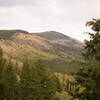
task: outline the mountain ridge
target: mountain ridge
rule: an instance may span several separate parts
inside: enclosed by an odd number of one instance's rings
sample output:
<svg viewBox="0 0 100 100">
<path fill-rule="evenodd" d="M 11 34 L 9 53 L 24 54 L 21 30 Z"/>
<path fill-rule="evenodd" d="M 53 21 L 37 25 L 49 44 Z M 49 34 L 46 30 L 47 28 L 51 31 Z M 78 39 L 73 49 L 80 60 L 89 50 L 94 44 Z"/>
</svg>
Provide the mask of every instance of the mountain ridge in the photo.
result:
<svg viewBox="0 0 100 100">
<path fill-rule="evenodd" d="M 20 60 L 22 61 L 25 56 L 25 55 L 29 55 L 28 56 L 30 60 L 31 61 L 37 58 L 38 57 L 40 57 L 49 64 L 49 67 L 58 66 L 66 65 L 66 64 L 74 62 L 80 59 L 80 51 L 82 48 L 82 43 L 76 40 L 71 38 L 71 37 L 64 35 L 58 32 L 53 31 L 38 33 L 30 33 L 26 31 L 20 30 L 4 30 L 2 31 L 4 32 L 0 31 L 0 46 L 4 49 L 2 50 L 10 56 L 11 56 L 15 59 Z M 10 33 L 10 37 L 9 35 Z M 43 35 L 40 35 L 41 34 Z"/>
</svg>

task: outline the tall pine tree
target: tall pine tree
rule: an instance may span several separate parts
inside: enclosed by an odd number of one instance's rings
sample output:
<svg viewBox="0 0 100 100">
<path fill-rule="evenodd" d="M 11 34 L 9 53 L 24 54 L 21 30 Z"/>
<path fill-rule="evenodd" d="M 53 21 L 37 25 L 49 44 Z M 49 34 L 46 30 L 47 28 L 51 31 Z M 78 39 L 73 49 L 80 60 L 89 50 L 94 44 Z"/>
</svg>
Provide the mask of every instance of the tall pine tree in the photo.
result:
<svg viewBox="0 0 100 100">
<path fill-rule="evenodd" d="M 56 92 L 55 82 L 53 76 L 52 75 L 45 65 L 41 59 L 40 59 L 36 61 L 35 64 L 36 67 L 38 72 L 38 76 L 40 77 L 41 89 L 40 91 L 42 96 L 43 96 L 43 100 L 53 100 L 53 98 Z"/>
<path fill-rule="evenodd" d="M 3 52 L 1 48 L 0 49 L 0 100 L 4 100 L 5 98 L 5 86 L 6 86 L 4 78 L 5 76 L 4 70 L 6 65 L 6 61 L 3 57 Z"/>
<path fill-rule="evenodd" d="M 20 100 L 19 87 L 19 85 L 16 73 L 15 72 L 15 66 L 11 63 L 13 62 L 9 61 L 6 67 L 4 72 L 5 74 L 5 79 L 4 77 L 6 85 L 5 94 L 5 99 L 8 100 Z"/>
<path fill-rule="evenodd" d="M 21 73 L 20 80 L 21 94 L 22 100 L 43 100 L 42 97 L 42 95 L 40 93 L 41 89 L 40 86 L 41 86 L 39 78 L 37 72 L 36 67 L 34 67 L 33 63 L 31 66 L 28 61 L 29 60 L 25 60 L 24 64 L 23 65 Z"/>
</svg>

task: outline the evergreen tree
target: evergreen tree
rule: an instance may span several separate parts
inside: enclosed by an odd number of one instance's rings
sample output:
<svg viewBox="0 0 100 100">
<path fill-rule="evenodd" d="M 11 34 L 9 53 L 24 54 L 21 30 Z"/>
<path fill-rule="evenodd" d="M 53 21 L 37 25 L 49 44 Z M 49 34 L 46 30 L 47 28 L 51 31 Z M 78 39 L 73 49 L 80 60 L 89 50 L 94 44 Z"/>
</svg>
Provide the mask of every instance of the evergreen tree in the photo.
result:
<svg viewBox="0 0 100 100">
<path fill-rule="evenodd" d="M 56 89 L 54 79 L 52 75 L 48 69 L 47 69 L 45 65 L 42 61 L 41 59 L 40 59 L 36 61 L 35 64 L 36 67 L 38 72 L 38 76 L 40 77 L 41 89 L 40 90 L 42 97 L 43 95 L 43 100 L 53 100 L 53 98 L 56 92 Z"/>
<path fill-rule="evenodd" d="M 99 87 L 100 82 L 99 78 L 100 72 L 99 73 L 100 67 L 99 69 L 100 64 L 98 63 L 99 64 L 95 63 L 84 63 L 79 65 L 81 65 L 81 66 L 80 70 L 75 74 L 75 82 L 71 85 L 75 86 L 75 88 L 73 92 L 71 91 L 68 92 L 73 96 L 74 99 L 77 98 L 80 100 L 93 100 L 97 99 L 95 100 L 100 100 L 100 91 L 97 90 L 100 89 L 100 85 Z"/>
<path fill-rule="evenodd" d="M 81 68 L 80 69 L 75 75 L 75 80 L 76 80 L 74 84 L 75 85 L 75 89 L 74 93 L 70 92 L 70 93 L 73 97 L 73 99 L 78 98 L 80 100 L 100 100 L 100 61 L 99 63 L 100 59 L 100 19 L 94 19 L 91 21 L 87 22 L 86 26 L 87 25 L 92 27 L 90 28 L 95 32 L 93 33 L 89 33 L 90 39 L 90 40 L 85 41 L 84 51 L 83 56 L 87 59 L 88 57 L 89 62 L 87 61 L 83 63 L 80 63 Z"/>
<path fill-rule="evenodd" d="M 6 65 L 6 61 L 3 57 L 3 52 L 1 48 L 0 49 L 0 100 L 4 100 L 5 98 L 5 83 L 4 76 L 5 78 L 4 70 Z"/>
<path fill-rule="evenodd" d="M 42 97 L 40 93 L 40 88 L 41 90 L 40 86 L 40 82 L 37 72 L 36 67 L 33 66 L 35 65 L 30 65 L 28 61 L 29 60 L 26 60 L 23 65 L 20 79 L 22 80 L 20 80 L 21 94 L 22 100 L 42 100 Z"/>
<path fill-rule="evenodd" d="M 88 41 L 87 39 L 85 42 L 84 51 L 83 56 L 87 59 L 91 61 L 100 61 L 100 19 L 93 19 L 92 21 L 88 21 L 86 25 L 87 26 L 91 26 L 91 29 L 95 32 L 93 33 L 88 32 L 89 36 L 90 36 L 90 40 Z"/>
<path fill-rule="evenodd" d="M 0 100 L 20 100 L 20 99 L 18 91 L 18 83 L 16 74 L 14 70 L 14 65 L 10 62 L 12 61 L 7 61 L 7 60 L 3 58 L 3 53 L 1 47 L 0 49 Z"/>
<path fill-rule="evenodd" d="M 20 79 L 20 85 L 21 95 L 21 99 L 24 100 L 28 100 L 30 98 L 28 96 L 29 92 L 28 89 L 29 89 L 28 85 L 29 87 L 29 80 L 28 82 L 29 78 L 29 75 L 30 71 L 28 62 L 26 61 L 24 61 L 21 72 Z"/>
<path fill-rule="evenodd" d="M 17 77 L 15 71 L 14 67 L 15 67 L 11 62 L 10 60 L 6 67 L 4 72 L 5 74 L 5 79 L 4 77 L 6 85 L 5 94 L 5 99 L 8 100 L 20 100 L 19 91 L 19 86 Z"/>
</svg>

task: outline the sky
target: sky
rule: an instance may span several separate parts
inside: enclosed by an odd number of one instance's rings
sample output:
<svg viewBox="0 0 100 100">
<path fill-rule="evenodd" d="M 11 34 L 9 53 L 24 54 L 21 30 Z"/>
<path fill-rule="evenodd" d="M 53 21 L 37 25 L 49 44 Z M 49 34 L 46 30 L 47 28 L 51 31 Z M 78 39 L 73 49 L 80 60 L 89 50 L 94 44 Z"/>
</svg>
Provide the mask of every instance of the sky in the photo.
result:
<svg viewBox="0 0 100 100">
<path fill-rule="evenodd" d="M 87 27 L 85 26 L 86 22 L 92 19 L 93 18 L 100 18 L 100 0 L 0 0 L 0 29 L 22 29 L 30 32 L 34 32 L 53 31 L 57 31 L 70 36 L 81 41 L 84 41 L 84 39 L 88 39 L 88 36 L 85 34 L 84 33 L 91 30 Z"/>
</svg>

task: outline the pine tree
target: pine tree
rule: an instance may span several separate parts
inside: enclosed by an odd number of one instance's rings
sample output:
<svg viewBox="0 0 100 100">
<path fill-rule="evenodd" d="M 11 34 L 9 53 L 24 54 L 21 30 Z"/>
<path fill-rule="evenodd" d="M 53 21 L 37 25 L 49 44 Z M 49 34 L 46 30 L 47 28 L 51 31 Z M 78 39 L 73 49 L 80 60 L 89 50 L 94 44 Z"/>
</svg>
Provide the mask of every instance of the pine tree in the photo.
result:
<svg viewBox="0 0 100 100">
<path fill-rule="evenodd" d="M 41 59 L 40 59 L 36 61 L 35 64 L 36 67 L 38 72 L 38 76 L 40 77 L 41 89 L 40 90 L 42 97 L 43 95 L 43 100 L 53 100 L 53 98 L 56 92 L 56 89 L 54 79 L 52 75 L 48 69 L 47 69 L 45 65 L 42 61 Z"/>
<path fill-rule="evenodd" d="M 5 94 L 5 99 L 10 100 L 20 100 L 19 89 L 18 79 L 17 78 L 14 67 L 15 67 L 11 62 L 10 60 L 6 67 L 4 72 L 5 74 L 5 79 L 4 77 L 6 85 Z"/>
<path fill-rule="evenodd" d="M 26 60 L 23 64 L 21 73 L 20 78 L 20 85 L 21 95 L 21 99 L 24 100 L 28 100 L 29 99 L 28 97 L 29 91 L 28 93 L 29 86 L 28 88 L 29 84 L 29 80 L 28 82 L 29 78 L 29 75 L 30 71 L 28 62 Z"/>
<path fill-rule="evenodd" d="M 41 95 L 40 92 L 40 88 L 41 90 L 40 85 L 40 81 L 38 76 L 37 71 L 33 64 L 31 66 L 28 61 L 29 60 L 26 60 L 23 65 L 21 73 L 20 80 L 21 94 L 22 100 L 43 100 Z"/>
<path fill-rule="evenodd" d="M 5 98 L 5 84 L 6 86 L 4 78 L 5 77 L 4 70 L 6 65 L 6 61 L 3 57 L 3 52 L 1 48 L 0 49 L 0 100 L 4 100 Z"/>
<path fill-rule="evenodd" d="M 12 61 L 7 61 L 7 60 L 3 58 L 3 52 L 1 48 L 0 49 L 0 100 L 20 100 L 18 90 L 18 83 L 16 74 L 14 70 L 14 65 L 10 62 Z"/>
</svg>

